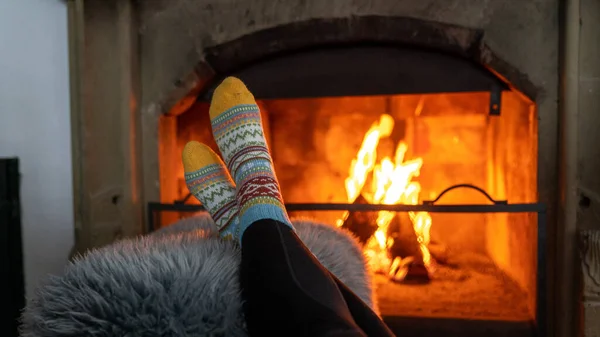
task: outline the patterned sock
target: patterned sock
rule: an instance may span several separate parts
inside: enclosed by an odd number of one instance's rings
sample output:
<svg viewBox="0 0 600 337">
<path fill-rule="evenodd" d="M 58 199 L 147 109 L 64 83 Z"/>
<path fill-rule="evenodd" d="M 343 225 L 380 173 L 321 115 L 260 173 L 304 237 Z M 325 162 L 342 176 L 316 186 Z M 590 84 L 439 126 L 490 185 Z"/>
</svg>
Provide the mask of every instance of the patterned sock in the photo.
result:
<svg viewBox="0 0 600 337">
<path fill-rule="evenodd" d="M 210 117 L 215 139 L 224 158 L 228 168 L 236 184 L 236 195 L 240 217 L 240 230 L 239 235 L 240 243 L 244 230 L 257 220 L 266 219 L 276 220 L 288 225 L 293 228 L 284 206 L 283 200 L 273 167 L 272 160 L 263 133 L 260 112 L 253 96 L 239 79 L 232 77 L 228 77 L 215 89 L 210 108 Z"/>
<path fill-rule="evenodd" d="M 235 196 L 235 187 L 231 178 L 222 160 L 207 146 L 198 142 L 193 141 L 186 144 L 184 148 L 182 156 L 185 173 L 185 180 L 189 190 L 202 204 L 212 217 L 219 231 L 221 237 L 228 239 L 238 238 L 237 232 L 239 222 L 238 215 L 238 208 Z"/>
</svg>

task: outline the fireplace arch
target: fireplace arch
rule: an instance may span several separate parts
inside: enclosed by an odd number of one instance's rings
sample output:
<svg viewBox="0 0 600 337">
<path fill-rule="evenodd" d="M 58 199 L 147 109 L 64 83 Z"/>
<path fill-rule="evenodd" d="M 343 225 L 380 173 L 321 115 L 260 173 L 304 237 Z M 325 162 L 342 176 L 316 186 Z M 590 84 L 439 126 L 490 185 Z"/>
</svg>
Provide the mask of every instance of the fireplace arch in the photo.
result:
<svg viewBox="0 0 600 337">
<path fill-rule="evenodd" d="M 527 76 L 497 56 L 483 41 L 483 30 L 406 17 L 376 16 L 356 16 L 350 18 L 316 19 L 286 24 L 254 32 L 222 44 L 206 48 L 203 53 L 204 59 L 198 63 L 192 73 L 177 81 L 176 86 L 183 90 L 174 90 L 162 105 L 162 112 L 176 115 L 186 110 L 196 98 L 208 101 L 216 85 L 226 76 L 237 76 L 245 81 L 258 98 L 283 98 L 436 92 L 462 92 L 514 90 L 534 101 L 539 90 L 528 80 Z"/>
</svg>

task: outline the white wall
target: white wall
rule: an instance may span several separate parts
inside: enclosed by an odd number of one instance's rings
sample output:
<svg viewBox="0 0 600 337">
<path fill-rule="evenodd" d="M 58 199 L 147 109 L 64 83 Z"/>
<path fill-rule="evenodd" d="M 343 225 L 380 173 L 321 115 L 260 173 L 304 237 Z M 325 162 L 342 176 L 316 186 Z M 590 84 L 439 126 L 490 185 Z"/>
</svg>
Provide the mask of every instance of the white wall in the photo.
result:
<svg viewBox="0 0 600 337">
<path fill-rule="evenodd" d="M 69 98 L 67 11 L 66 2 L 58 0 L 0 0 L 0 157 L 18 156 L 20 160 L 22 179 L 21 191 L 23 236 L 26 285 L 28 296 L 37 283 L 49 273 L 60 273 L 66 264 L 69 252 L 73 245 L 73 209 Z"/>
</svg>

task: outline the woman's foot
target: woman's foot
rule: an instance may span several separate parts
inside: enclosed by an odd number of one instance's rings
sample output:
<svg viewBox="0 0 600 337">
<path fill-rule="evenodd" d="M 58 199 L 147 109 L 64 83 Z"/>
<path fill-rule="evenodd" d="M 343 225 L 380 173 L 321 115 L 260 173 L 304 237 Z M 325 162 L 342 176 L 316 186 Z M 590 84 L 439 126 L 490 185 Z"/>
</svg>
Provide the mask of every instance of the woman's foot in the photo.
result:
<svg viewBox="0 0 600 337">
<path fill-rule="evenodd" d="M 278 182 L 275 174 L 271 157 L 264 136 L 261 120 L 260 111 L 253 96 L 241 80 L 233 77 L 228 77 L 215 89 L 210 108 L 210 116 L 214 137 L 236 185 L 236 197 L 239 209 L 240 223 L 238 237 L 240 241 L 245 229 L 257 220 L 268 219 L 276 220 L 293 228 L 286 211 Z"/>
<path fill-rule="evenodd" d="M 202 204 L 212 217 L 219 231 L 221 237 L 228 239 L 238 237 L 237 233 L 239 221 L 238 216 L 238 208 L 235 196 L 235 186 L 232 179 L 223 162 L 216 153 L 215 153 L 207 146 L 198 142 L 193 141 L 186 144 L 182 156 L 185 173 L 185 180 L 189 190 Z"/>
</svg>

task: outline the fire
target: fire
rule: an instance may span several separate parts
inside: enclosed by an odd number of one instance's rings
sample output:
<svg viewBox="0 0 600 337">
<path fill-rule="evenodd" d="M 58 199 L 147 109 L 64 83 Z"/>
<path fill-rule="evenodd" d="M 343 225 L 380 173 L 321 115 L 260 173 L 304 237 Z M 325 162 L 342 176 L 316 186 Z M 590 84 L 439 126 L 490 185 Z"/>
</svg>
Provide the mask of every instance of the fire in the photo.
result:
<svg viewBox="0 0 600 337">
<path fill-rule="evenodd" d="M 389 115 L 383 114 L 378 121 L 374 123 L 365 135 L 361 146 L 356 157 L 351 163 L 348 177 L 345 181 L 348 202 L 352 203 L 362 193 L 370 173 L 372 178 L 371 193 L 363 193 L 363 197 L 370 203 L 391 205 L 398 204 L 417 205 L 421 188 L 420 183 L 411 180 L 420 174 L 420 169 L 423 164 L 422 157 L 406 161 L 405 157 L 408 147 L 404 142 L 400 142 L 396 149 L 394 158 L 385 157 L 377 164 L 377 149 L 380 139 L 387 137 L 391 134 L 394 126 L 394 119 Z M 392 262 L 387 251 L 394 243 L 393 239 L 388 236 L 388 228 L 396 213 L 388 211 L 380 211 L 376 220 L 377 230 L 367 242 L 365 248 L 365 252 L 373 268 L 378 272 L 388 273 L 393 279 L 402 279 L 406 274 L 406 270 L 400 267 L 403 261 L 398 257 Z M 430 240 L 430 229 L 433 221 L 427 212 L 410 212 L 409 216 L 416 234 L 424 265 L 430 271 L 433 267 L 433 262 L 428 247 Z M 339 219 L 337 225 L 341 226 L 345 219 Z"/>
<path fill-rule="evenodd" d="M 392 117 L 388 115 L 382 115 L 379 122 L 374 123 L 365 135 L 364 139 L 355 159 L 351 162 L 349 176 L 345 181 L 346 189 L 349 202 L 353 202 L 360 194 L 366 182 L 368 174 L 372 171 L 375 164 L 377 155 L 376 150 L 380 139 L 390 135 L 394 126 L 394 121 Z"/>
</svg>

